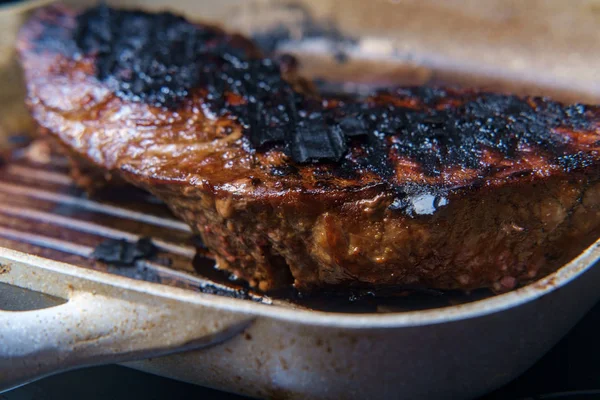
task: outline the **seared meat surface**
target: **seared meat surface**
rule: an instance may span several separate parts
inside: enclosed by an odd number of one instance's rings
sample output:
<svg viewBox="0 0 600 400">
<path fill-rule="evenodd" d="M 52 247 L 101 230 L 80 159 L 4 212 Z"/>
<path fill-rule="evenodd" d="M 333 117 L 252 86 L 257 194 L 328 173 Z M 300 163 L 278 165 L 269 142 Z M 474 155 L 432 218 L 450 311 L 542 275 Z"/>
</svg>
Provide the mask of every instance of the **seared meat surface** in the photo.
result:
<svg viewBox="0 0 600 400">
<path fill-rule="evenodd" d="M 155 194 L 201 235 L 221 266 L 265 291 L 293 283 L 300 290 L 337 287 L 371 287 L 392 285 L 446 289 L 489 287 L 505 290 L 553 271 L 597 239 L 600 228 L 600 108 L 576 104 L 567 106 L 548 100 L 450 89 L 400 88 L 360 98 L 326 98 L 295 73 L 293 60 L 265 58 L 250 41 L 209 26 L 193 24 L 175 15 L 113 10 L 102 6 L 80 13 L 56 6 L 40 10 L 21 30 L 18 46 L 27 82 L 28 104 L 41 129 L 56 138 L 70 153 L 80 182 L 94 186 L 102 176 L 132 183 Z"/>
</svg>

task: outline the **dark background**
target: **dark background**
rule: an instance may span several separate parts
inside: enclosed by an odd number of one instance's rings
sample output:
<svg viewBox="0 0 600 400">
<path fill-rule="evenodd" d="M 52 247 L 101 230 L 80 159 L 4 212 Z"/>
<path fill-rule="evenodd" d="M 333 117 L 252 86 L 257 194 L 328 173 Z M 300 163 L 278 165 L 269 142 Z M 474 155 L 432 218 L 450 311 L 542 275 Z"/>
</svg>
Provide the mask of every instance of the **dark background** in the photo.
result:
<svg viewBox="0 0 600 400">
<path fill-rule="evenodd" d="M 481 398 L 480 400 L 520 399 L 575 399 L 579 400 L 600 399 L 600 302 L 576 327 L 553 349 L 521 377 L 497 391 Z M 128 400 L 142 398 L 146 400 L 159 399 L 184 399 L 188 398 L 226 400 L 240 400 L 246 398 L 191 385 L 117 366 L 104 366 L 65 373 L 44 379 L 4 394 L 0 394 L 0 400 L 33 400 L 68 399 L 97 400 L 101 399 Z"/>
</svg>

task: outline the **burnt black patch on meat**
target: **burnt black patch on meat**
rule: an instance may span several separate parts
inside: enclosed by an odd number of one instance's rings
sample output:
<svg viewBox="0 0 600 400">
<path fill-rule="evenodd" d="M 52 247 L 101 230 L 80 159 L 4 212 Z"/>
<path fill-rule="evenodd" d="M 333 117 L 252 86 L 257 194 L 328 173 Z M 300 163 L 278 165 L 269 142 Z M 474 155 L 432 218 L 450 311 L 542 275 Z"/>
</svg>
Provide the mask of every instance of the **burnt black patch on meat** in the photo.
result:
<svg viewBox="0 0 600 400">
<path fill-rule="evenodd" d="M 131 242 L 124 239 L 109 239 L 102 242 L 95 248 L 91 256 L 93 259 L 117 266 L 134 266 L 137 260 L 152 259 L 158 254 L 158 248 L 152 242 L 150 238 L 141 238 L 136 242 Z"/>
<path fill-rule="evenodd" d="M 390 142 L 393 150 L 398 156 L 410 158 L 418 162 L 426 174 L 432 176 L 439 175 L 444 167 L 449 166 L 478 169 L 482 167 L 481 158 L 485 149 L 497 152 L 510 159 L 515 157 L 526 148 L 535 150 L 557 160 L 571 152 L 568 145 L 567 137 L 558 132 L 556 128 L 567 127 L 572 130 L 585 130 L 592 129 L 586 107 L 581 105 L 563 106 L 558 103 L 538 98 L 525 99 L 514 96 L 494 94 L 478 93 L 473 95 L 454 99 L 455 103 L 450 107 L 437 107 L 442 98 L 438 99 L 424 98 L 432 106 L 425 110 L 405 110 L 400 114 L 392 107 L 377 116 L 377 123 L 374 129 L 387 136 L 392 130 Z M 453 99 L 451 95 L 442 100 Z"/>
<path fill-rule="evenodd" d="M 535 149 L 566 170 L 586 164 L 585 157 L 571 156 L 567 139 L 557 129 L 592 130 L 590 111 L 583 105 L 565 106 L 542 98 L 520 98 L 515 96 L 454 91 L 428 87 L 397 89 L 360 98 L 326 99 L 299 90 L 284 78 L 282 71 L 286 69 L 278 60 L 259 56 L 254 46 L 213 28 L 191 23 L 181 17 L 169 13 L 151 14 L 139 11 L 114 10 L 102 5 L 78 14 L 75 24 L 62 16 L 46 26 L 47 31 L 39 37 L 38 42 L 75 55 L 81 53 L 95 56 L 97 78 L 109 85 L 119 97 L 129 101 L 143 101 L 160 107 L 175 108 L 194 90 L 200 90 L 204 105 L 216 116 L 235 119 L 240 123 L 251 146 L 260 151 L 280 145 L 295 163 L 332 162 L 343 165 L 335 170 L 341 176 L 353 176 L 352 171 L 372 171 L 402 195 L 403 190 L 395 185 L 395 158 L 408 158 L 417 163 L 427 176 L 438 176 L 447 167 L 482 169 L 482 153 L 487 149 L 511 159 L 516 157 L 525 149 Z M 286 171 L 273 169 L 274 176 L 285 175 Z M 65 29 L 72 33 L 70 39 L 66 38 Z"/>
<path fill-rule="evenodd" d="M 225 53 L 243 52 L 243 48 L 227 44 L 228 37 L 211 28 L 189 23 L 183 17 L 168 13 L 151 14 L 139 11 L 116 10 L 103 5 L 84 11 L 77 18 L 77 27 L 73 36 L 78 48 L 85 54 L 94 54 L 96 63 L 96 73 L 99 79 L 112 84 L 118 95 L 128 100 L 149 102 L 158 106 L 165 105 L 175 105 L 178 100 L 188 95 L 190 89 L 200 85 L 202 77 L 208 73 L 215 73 L 216 65 L 220 56 Z M 226 46 L 226 50 L 219 49 Z"/>
</svg>

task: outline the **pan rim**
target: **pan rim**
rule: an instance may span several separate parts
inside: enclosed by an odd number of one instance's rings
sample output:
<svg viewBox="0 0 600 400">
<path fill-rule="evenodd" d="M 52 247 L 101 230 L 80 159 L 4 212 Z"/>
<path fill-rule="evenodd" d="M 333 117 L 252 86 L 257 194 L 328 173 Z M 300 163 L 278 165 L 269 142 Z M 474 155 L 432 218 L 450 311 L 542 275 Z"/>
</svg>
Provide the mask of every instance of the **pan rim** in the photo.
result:
<svg viewBox="0 0 600 400">
<path fill-rule="evenodd" d="M 465 304 L 425 310 L 377 314 L 373 313 L 361 314 L 350 314 L 289 308 L 278 305 L 267 305 L 241 299 L 230 298 L 172 287 L 162 284 L 140 281 L 125 277 L 79 267 L 75 265 L 47 259 L 0 246 L 0 256 L 10 260 L 34 266 L 38 269 L 95 282 L 110 287 L 141 293 L 155 297 L 219 309 L 224 311 L 289 322 L 297 324 L 352 329 L 376 329 L 412 327 L 454 322 L 485 316 L 523 305 L 555 291 L 581 276 L 593 267 L 600 258 L 600 238 L 574 259 L 553 273 L 537 281 L 516 290 Z"/>
</svg>

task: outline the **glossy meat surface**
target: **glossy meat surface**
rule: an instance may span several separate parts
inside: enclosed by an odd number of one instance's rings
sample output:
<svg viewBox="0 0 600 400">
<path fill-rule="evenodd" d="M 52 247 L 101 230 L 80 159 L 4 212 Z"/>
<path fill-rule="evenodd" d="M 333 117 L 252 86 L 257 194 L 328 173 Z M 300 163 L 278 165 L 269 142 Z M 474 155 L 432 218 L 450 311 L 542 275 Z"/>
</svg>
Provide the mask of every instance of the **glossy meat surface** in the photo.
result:
<svg viewBox="0 0 600 400">
<path fill-rule="evenodd" d="M 29 105 L 38 124 L 68 148 L 80 168 L 96 168 L 153 192 L 200 233 L 223 267 L 265 290 L 291 283 L 302 289 L 341 285 L 369 286 L 388 285 L 464 288 L 490 286 L 510 288 L 557 267 L 596 238 L 599 221 L 595 192 L 599 175 L 600 111 L 596 106 L 564 105 L 549 100 L 447 89 L 399 88 L 361 98 L 324 98 L 295 73 L 292 60 L 264 58 L 249 40 L 207 26 L 192 24 L 174 15 L 116 11 L 102 6 L 79 14 L 62 6 L 40 10 L 22 29 L 18 45 L 27 82 Z"/>
</svg>

